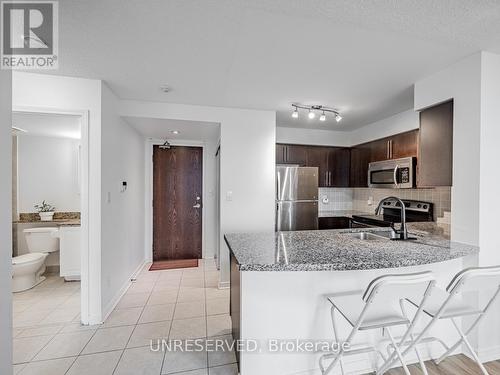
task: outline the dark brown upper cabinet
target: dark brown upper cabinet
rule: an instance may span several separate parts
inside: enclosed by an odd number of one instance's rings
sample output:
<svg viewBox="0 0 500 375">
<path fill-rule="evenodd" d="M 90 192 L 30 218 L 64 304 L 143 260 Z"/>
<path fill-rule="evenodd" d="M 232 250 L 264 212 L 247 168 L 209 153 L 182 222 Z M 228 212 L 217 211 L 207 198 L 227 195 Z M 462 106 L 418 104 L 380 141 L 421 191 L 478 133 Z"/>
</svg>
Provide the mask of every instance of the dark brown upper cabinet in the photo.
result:
<svg viewBox="0 0 500 375">
<path fill-rule="evenodd" d="M 318 183 L 319 187 L 328 187 L 329 177 L 328 161 L 329 161 L 329 147 L 309 146 L 307 150 L 307 156 L 306 165 L 310 167 L 318 167 Z"/>
<path fill-rule="evenodd" d="M 350 187 L 350 150 L 347 148 L 330 148 L 328 159 L 328 167 L 330 174 L 330 180 L 329 182 L 331 187 Z"/>
<path fill-rule="evenodd" d="M 302 166 L 305 166 L 306 162 L 306 158 L 308 146 L 298 145 L 276 144 L 276 164 L 294 164 Z"/>
<path fill-rule="evenodd" d="M 370 145 L 371 153 L 370 160 L 371 162 L 402 158 L 407 157 L 417 157 L 418 151 L 418 136 L 419 130 L 417 129 L 408 132 L 397 134 L 392 136 L 377 140 L 367 143 Z"/>
<path fill-rule="evenodd" d="M 355 146 L 351 148 L 350 163 L 350 187 L 368 187 L 368 166 L 371 160 L 371 148 L 369 144 L 360 144 L 362 145 Z"/>
<path fill-rule="evenodd" d="M 396 159 L 408 157 L 417 157 L 418 153 L 418 138 L 419 130 L 418 129 L 407 132 L 398 134 L 390 138 L 390 147 L 391 159 Z"/>
<path fill-rule="evenodd" d="M 419 154 L 417 168 L 417 187 L 425 187 L 452 186 L 453 156 L 453 101 L 450 101 L 422 110 L 420 114 Z"/>
<path fill-rule="evenodd" d="M 368 187 L 368 166 L 370 162 L 382 161 L 407 157 L 417 157 L 418 151 L 418 137 L 419 129 L 407 132 L 358 145 L 351 148 L 350 165 L 350 187 Z"/>
<path fill-rule="evenodd" d="M 319 187 L 349 187 L 350 161 L 350 151 L 348 148 L 332 147 L 308 146 L 307 151 L 307 159 L 306 166 L 313 167 L 318 167 L 319 179 L 318 178 Z"/>
</svg>

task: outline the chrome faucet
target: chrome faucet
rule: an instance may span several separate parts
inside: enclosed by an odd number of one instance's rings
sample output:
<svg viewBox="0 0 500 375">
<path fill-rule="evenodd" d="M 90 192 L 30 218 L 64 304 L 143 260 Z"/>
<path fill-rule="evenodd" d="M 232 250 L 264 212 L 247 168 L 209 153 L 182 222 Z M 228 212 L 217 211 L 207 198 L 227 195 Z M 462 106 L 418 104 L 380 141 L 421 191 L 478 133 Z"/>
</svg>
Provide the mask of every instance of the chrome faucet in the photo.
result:
<svg viewBox="0 0 500 375">
<path fill-rule="evenodd" d="M 378 215 L 382 206 L 384 202 L 391 200 L 395 200 L 399 202 L 400 203 L 401 215 L 401 226 L 399 230 L 396 230 L 392 224 L 391 227 L 395 234 L 402 240 L 409 240 L 408 235 L 406 223 L 406 210 L 404 202 L 399 198 L 397 197 L 391 196 L 385 198 L 380 201 L 375 211 L 375 214 Z"/>
</svg>

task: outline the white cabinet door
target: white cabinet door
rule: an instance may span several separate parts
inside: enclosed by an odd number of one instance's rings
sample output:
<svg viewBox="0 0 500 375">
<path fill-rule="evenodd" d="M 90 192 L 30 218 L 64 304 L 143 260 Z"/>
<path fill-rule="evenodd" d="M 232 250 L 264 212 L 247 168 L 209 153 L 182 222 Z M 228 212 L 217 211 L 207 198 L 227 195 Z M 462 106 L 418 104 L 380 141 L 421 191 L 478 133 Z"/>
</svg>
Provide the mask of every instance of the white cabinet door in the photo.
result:
<svg viewBox="0 0 500 375">
<path fill-rule="evenodd" d="M 80 227 L 72 226 L 62 226 L 59 231 L 60 243 L 60 276 L 68 280 L 76 280 L 80 279 L 81 271 L 81 231 Z"/>
</svg>

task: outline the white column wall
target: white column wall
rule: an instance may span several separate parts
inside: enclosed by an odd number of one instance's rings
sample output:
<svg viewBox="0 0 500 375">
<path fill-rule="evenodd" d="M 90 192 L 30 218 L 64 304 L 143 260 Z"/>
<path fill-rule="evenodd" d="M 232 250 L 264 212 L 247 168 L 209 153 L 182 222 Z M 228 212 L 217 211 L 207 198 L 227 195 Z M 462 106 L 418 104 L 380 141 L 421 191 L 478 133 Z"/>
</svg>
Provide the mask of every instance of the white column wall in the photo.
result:
<svg viewBox="0 0 500 375">
<path fill-rule="evenodd" d="M 101 140 L 102 150 L 101 173 L 102 210 L 101 215 L 101 284 L 103 319 L 110 313 L 130 284 L 132 276 L 144 265 L 144 222 L 145 168 L 143 159 L 145 151 L 144 138 L 120 117 L 117 111 L 119 102 L 117 98 L 107 85 L 102 84 L 102 127 Z M 122 192 L 122 185 L 123 181 L 127 182 L 127 189 Z"/>
<path fill-rule="evenodd" d="M 480 213 L 479 224 L 479 242 L 481 250 L 479 257 L 479 265 L 485 266 L 494 265 L 500 265 L 500 239 L 498 235 L 498 221 L 494 214 L 500 210 L 500 201 L 497 194 L 500 181 L 498 162 L 500 160 L 498 143 L 500 139 L 500 55 L 489 53 L 482 53 L 481 66 L 481 117 L 480 148 L 480 179 L 479 184 L 480 194 L 479 207 Z M 480 357 L 485 360 L 492 360 L 500 358 L 500 301 L 497 301 L 492 311 L 480 325 L 477 337 L 477 341 Z M 479 295 L 479 302 L 485 304 L 492 293 L 484 291 Z"/>
<path fill-rule="evenodd" d="M 88 115 L 89 129 L 89 142 L 88 163 L 91 167 L 88 184 L 88 219 L 82 209 L 82 232 L 88 221 L 88 233 L 89 247 L 88 261 L 90 270 L 100 270 L 101 266 L 101 128 L 101 81 L 96 80 L 39 74 L 20 72 L 13 72 L 12 89 L 12 110 L 47 111 L 84 111 Z M 82 319 L 87 323 L 98 323 L 102 320 L 101 299 L 101 288 L 100 271 L 88 279 L 88 288 L 84 287 L 85 277 L 82 277 L 82 300 L 88 300 L 89 314 L 82 310 Z M 84 295 L 88 290 L 88 296 Z M 88 314 L 88 320 L 84 317 Z"/>
<path fill-rule="evenodd" d="M 12 204 L 12 185 L 11 178 L 12 158 L 11 107 L 12 103 L 11 92 L 11 71 L 0 70 L 0 173 L 2 177 L 2 182 L 0 185 L 0 236 L 1 240 L 0 249 L 0 333 L 0 374 L 12 374 L 12 294 L 11 290 L 12 244 L 12 218 L 11 214 Z"/>
</svg>

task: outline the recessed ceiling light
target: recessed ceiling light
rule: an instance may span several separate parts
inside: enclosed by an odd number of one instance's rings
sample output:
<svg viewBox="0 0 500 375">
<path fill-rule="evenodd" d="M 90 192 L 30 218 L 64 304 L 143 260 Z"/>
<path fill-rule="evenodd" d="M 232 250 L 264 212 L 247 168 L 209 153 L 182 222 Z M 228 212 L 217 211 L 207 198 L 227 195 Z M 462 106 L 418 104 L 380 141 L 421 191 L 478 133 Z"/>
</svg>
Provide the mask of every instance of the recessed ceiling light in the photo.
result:
<svg viewBox="0 0 500 375">
<path fill-rule="evenodd" d="M 165 93 L 167 93 L 171 91 L 171 88 L 167 85 L 161 85 L 160 88 L 161 91 Z"/>
<path fill-rule="evenodd" d="M 177 130 L 172 130 L 171 133 L 175 135 L 177 135 L 181 133 Z"/>
</svg>

